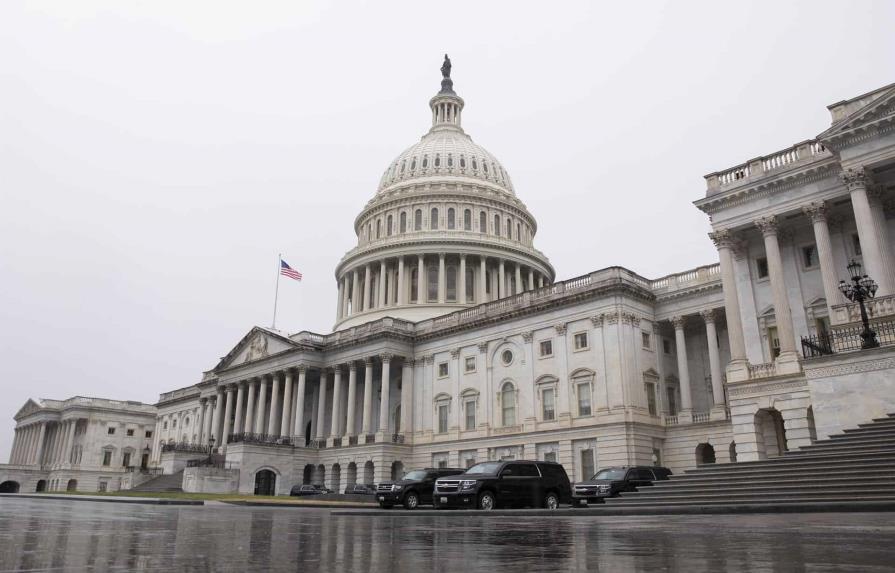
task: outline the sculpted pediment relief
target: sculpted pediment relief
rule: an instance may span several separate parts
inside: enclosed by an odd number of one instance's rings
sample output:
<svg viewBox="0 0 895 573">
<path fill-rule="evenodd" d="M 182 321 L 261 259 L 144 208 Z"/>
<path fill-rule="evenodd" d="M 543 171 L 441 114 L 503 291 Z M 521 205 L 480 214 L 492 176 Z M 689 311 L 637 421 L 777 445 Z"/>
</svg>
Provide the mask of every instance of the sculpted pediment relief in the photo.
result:
<svg viewBox="0 0 895 573">
<path fill-rule="evenodd" d="M 286 337 L 274 331 L 259 327 L 255 327 L 243 337 L 240 341 L 218 364 L 214 370 L 218 370 L 256 361 L 295 347 L 294 343 Z"/>
</svg>

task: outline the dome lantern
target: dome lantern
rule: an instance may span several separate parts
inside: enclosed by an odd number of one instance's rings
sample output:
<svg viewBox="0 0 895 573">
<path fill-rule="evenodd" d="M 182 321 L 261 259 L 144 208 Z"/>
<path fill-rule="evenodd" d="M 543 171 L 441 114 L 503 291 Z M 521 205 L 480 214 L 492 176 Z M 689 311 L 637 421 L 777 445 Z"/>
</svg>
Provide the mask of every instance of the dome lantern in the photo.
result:
<svg viewBox="0 0 895 573">
<path fill-rule="evenodd" d="M 445 130 L 458 130 L 462 132 L 461 119 L 464 102 L 453 90 L 453 82 L 450 76 L 452 64 L 446 53 L 444 62 L 441 68 L 442 75 L 441 90 L 430 100 L 429 105 L 432 112 L 432 128 L 429 132 Z"/>
</svg>

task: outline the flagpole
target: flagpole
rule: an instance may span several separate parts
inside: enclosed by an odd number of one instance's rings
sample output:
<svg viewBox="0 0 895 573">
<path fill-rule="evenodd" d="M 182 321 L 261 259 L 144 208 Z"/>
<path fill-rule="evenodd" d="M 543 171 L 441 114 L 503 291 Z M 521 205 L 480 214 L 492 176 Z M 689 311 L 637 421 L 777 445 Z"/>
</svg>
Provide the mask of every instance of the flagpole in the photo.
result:
<svg viewBox="0 0 895 573">
<path fill-rule="evenodd" d="M 275 291 L 275 297 L 273 315 L 272 329 L 276 328 L 277 305 L 278 297 L 278 292 L 279 280 L 281 272 L 282 265 L 281 252 L 278 256 L 277 271 L 277 275 Z"/>
</svg>

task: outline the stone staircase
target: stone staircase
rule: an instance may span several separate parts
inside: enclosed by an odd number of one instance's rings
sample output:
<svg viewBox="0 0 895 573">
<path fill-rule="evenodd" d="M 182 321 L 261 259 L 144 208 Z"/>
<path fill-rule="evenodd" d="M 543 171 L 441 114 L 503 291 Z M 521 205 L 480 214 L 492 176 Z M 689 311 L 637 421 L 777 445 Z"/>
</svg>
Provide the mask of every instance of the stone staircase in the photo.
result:
<svg viewBox="0 0 895 573">
<path fill-rule="evenodd" d="M 782 456 L 760 461 L 704 465 L 637 491 L 625 493 L 620 497 L 607 500 L 605 508 L 682 508 L 688 506 L 714 507 L 755 505 L 797 508 L 797 506 L 824 506 L 844 508 L 876 505 L 880 508 L 891 506 L 895 510 L 895 413 L 825 439 L 786 453 Z"/>
<path fill-rule="evenodd" d="M 134 487 L 129 491 L 152 493 L 182 492 L 183 470 L 172 474 L 160 475 L 139 485 Z"/>
</svg>

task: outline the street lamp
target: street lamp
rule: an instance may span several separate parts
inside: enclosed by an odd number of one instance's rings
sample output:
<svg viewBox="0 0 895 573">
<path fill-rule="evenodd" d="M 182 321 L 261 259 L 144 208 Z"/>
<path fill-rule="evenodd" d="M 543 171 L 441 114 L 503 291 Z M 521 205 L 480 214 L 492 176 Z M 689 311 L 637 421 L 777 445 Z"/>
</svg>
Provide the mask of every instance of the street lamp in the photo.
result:
<svg viewBox="0 0 895 573">
<path fill-rule="evenodd" d="M 862 340 L 861 348 L 866 349 L 879 347 L 879 343 L 876 337 L 876 333 L 870 328 L 865 301 L 874 298 L 878 286 L 872 278 L 862 272 L 862 265 L 853 259 L 847 266 L 851 280 L 854 284 L 849 284 L 841 279 L 838 287 L 840 291 L 848 300 L 858 303 L 860 310 L 863 330 L 860 336 Z"/>
<path fill-rule="evenodd" d="M 210 436 L 208 440 L 209 446 L 208 466 L 209 465 L 211 465 L 214 448 L 215 439 L 214 436 Z"/>
</svg>

